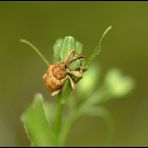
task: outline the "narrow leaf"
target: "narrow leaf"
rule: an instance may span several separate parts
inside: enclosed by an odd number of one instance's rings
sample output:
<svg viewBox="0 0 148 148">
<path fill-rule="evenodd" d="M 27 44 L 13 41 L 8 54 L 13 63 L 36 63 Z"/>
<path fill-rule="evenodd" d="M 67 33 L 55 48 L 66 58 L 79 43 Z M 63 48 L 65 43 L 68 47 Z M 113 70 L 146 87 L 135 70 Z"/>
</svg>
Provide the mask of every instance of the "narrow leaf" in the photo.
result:
<svg viewBox="0 0 148 148">
<path fill-rule="evenodd" d="M 61 48 L 61 53 L 60 54 L 62 62 L 63 61 L 67 58 L 68 53 L 73 49 L 75 49 L 75 44 L 76 42 L 74 37 L 70 36 L 65 36 L 67 37 L 64 37 Z"/>
<path fill-rule="evenodd" d="M 30 42 L 24 39 L 20 39 L 20 42 L 24 43 L 31 47 L 40 57 L 47 66 L 49 66 L 50 65 L 48 61 L 38 49 Z"/>
<path fill-rule="evenodd" d="M 54 61 L 56 62 L 60 62 L 62 60 L 60 56 L 61 56 L 60 53 L 61 55 L 61 51 L 63 40 L 64 39 L 60 38 L 58 39 L 57 39 L 53 46 L 54 54 Z"/>
<path fill-rule="evenodd" d="M 98 56 L 101 51 L 101 44 L 103 40 L 103 39 L 108 32 L 112 27 L 113 26 L 109 26 L 104 32 L 99 41 L 96 47 L 93 51 L 91 55 L 89 57 L 86 63 L 86 65 L 88 65 L 94 60 L 96 56 Z"/>
</svg>

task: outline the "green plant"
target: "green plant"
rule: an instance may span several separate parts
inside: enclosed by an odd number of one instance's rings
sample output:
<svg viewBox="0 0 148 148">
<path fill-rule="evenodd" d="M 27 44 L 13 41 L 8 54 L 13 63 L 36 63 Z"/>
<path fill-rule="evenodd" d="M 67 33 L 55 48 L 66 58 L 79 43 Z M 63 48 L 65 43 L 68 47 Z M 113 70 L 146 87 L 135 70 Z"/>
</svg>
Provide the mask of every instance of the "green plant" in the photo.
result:
<svg viewBox="0 0 148 148">
<path fill-rule="evenodd" d="M 101 43 L 103 39 L 108 32 L 111 28 L 110 25 L 105 31 L 101 37 L 96 47 L 91 54 L 82 64 L 78 59 L 69 67 L 73 70 L 80 68 L 80 64 L 87 66 L 87 70 L 84 72 L 82 80 L 78 81 L 77 85 L 77 89 L 73 92 L 70 86 L 69 81 L 66 82 L 61 92 L 57 97 L 57 101 L 56 104 L 51 104 L 51 102 L 44 100 L 42 94 L 38 93 L 35 95 L 34 100 L 31 106 L 22 114 L 21 119 L 23 122 L 27 135 L 31 142 L 31 146 L 50 146 L 57 145 L 61 146 L 65 145 L 66 140 L 69 133 L 71 129 L 77 120 L 84 115 L 102 117 L 106 121 L 108 128 L 108 143 L 110 143 L 112 139 L 114 131 L 114 121 L 111 113 L 102 105 L 108 101 L 119 99 L 129 93 L 134 87 L 134 81 L 131 77 L 122 75 L 119 69 L 111 69 L 105 76 L 103 82 L 100 82 L 101 77 L 100 74 L 100 66 L 92 63 L 101 50 Z M 56 41 L 53 47 L 54 51 L 54 62 L 62 61 L 66 58 L 68 53 L 73 49 L 76 49 L 78 53 L 83 53 L 83 46 L 81 42 L 75 40 L 75 38 L 71 36 L 66 36 L 65 38 L 61 38 Z M 21 39 L 21 43 L 25 43 L 33 48 L 35 52 L 39 55 L 47 66 L 51 65 L 48 61 L 33 44 L 26 40 Z M 64 107 L 67 107 L 68 112 L 63 111 Z M 101 83 L 99 87 L 97 83 Z"/>
</svg>

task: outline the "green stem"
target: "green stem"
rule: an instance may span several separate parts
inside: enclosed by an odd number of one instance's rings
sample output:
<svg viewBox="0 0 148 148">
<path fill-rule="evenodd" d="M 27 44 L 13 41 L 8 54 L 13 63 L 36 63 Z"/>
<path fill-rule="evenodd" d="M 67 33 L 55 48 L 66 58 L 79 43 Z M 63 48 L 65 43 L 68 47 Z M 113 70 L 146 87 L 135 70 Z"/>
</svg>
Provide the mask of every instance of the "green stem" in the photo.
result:
<svg viewBox="0 0 148 148">
<path fill-rule="evenodd" d="M 20 42 L 24 43 L 31 47 L 40 57 L 47 66 L 49 66 L 50 65 L 48 61 L 43 55 L 33 44 L 28 41 L 24 39 L 20 39 Z"/>
<path fill-rule="evenodd" d="M 55 125 L 55 129 L 56 139 L 58 139 L 58 136 L 61 128 L 61 124 L 62 116 L 63 108 L 64 104 L 63 106 L 62 101 L 61 97 L 62 99 L 62 94 L 60 94 L 57 99 L 57 105 L 56 114 Z"/>
<path fill-rule="evenodd" d="M 72 128 L 78 119 L 80 119 L 80 117 L 84 115 L 95 116 L 103 118 L 107 125 L 108 130 L 107 134 L 107 138 L 106 143 L 107 145 L 111 145 L 113 140 L 115 129 L 114 120 L 112 116 L 109 111 L 102 107 L 93 107 L 87 110 L 84 111 L 86 112 L 82 112 L 76 108 L 73 110 L 72 111 L 67 118 L 61 131 L 61 133 L 59 137 L 59 144 L 60 146 L 64 146 L 65 143 L 69 133 Z"/>
<path fill-rule="evenodd" d="M 114 120 L 110 112 L 104 108 L 102 107 L 92 107 L 95 105 L 90 106 L 86 104 L 84 106 L 86 107 L 80 106 L 75 107 L 77 108 L 72 109 L 72 111 L 70 112 L 68 117 L 67 117 L 63 127 L 62 128 L 59 138 L 59 145 L 64 146 L 66 140 L 70 131 L 74 125 L 77 120 L 82 116 L 84 115 L 88 115 L 102 117 L 106 122 L 108 129 L 107 139 L 106 144 L 108 145 L 112 143 L 112 141 L 114 134 L 115 127 L 114 122 Z"/>
<path fill-rule="evenodd" d="M 71 91 L 71 86 L 70 88 L 69 83 L 66 83 L 64 87 L 62 92 L 61 92 L 57 98 L 57 105 L 56 112 L 55 125 L 55 129 L 56 141 L 56 145 L 59 145 L 59 136 L 61 131 L 62 123 L 62 115 L 64 106 L 67 101 L 69 95 Z"/>
</svg>

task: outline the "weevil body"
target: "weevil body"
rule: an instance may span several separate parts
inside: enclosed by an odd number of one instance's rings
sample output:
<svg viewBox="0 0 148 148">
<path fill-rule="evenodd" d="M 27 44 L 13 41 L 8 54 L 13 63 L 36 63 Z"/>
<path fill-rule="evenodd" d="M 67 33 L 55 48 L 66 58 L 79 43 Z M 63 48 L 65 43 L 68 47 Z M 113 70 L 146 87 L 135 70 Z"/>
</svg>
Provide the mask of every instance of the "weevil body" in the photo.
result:
<svg viewBox="0 0 148 148">
<path fill-rule="evenodd" d="M 73 90 L 74 88 L 75 90 L 75 85 L 76 85 L 74 80 L 73 80 L 71 76 L 80 77 L 78 78 L 82 77 L 82 72 L 83 74 L 82 68 L 80 68 L 80 71 L 69 71 L 68 66 L 69 64 L 78 59 L 83 58 L 84 58 L 84 57 L 80 55 L 73 49 L 74 50 L 71 50 L 66 59 L 66 60 L 49 66 L 49 69 L 48 67 L 47 71 L 43 76 L 43 77 L 45 84 L 46 88 L 51 92 L 53 93 L 50 95 L 54 96 L 58 94 L 61 90 L 63 86 L 64 85 L 66 80 L 69 79 Z M 74 56 L 74 54 L 77 54 L 78 56 L 77 58 L 72 60 L 72 59 Z"/>
</svg>

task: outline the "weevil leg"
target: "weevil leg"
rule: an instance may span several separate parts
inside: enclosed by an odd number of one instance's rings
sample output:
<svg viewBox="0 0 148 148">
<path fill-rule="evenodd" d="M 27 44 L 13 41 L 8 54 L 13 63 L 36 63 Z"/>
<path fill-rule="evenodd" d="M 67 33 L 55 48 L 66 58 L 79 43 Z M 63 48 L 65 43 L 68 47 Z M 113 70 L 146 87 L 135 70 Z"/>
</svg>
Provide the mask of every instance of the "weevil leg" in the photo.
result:
<svg viewBox="0 0 148 148">
<path fill-rule="evenodd" d="M 72 62 L 73 61 L 73 59 L 71 62 L 71 59 L 73 58 L 74 54 L 77 54 L 78 56 L 79 57 L 75 59 L 74 60 L 76 60 L 79 58 L 84 58 L 85 57 L 79 54 L 79 53 L 74 50 L 76 49 L 72 49 L 68 54 L 68 55 L 65 61 L 67 63 Z"/>
<path fill-rule="evenodd" d="M 42 78 L 45 79 L 45 77 L 48 75 L 45 73 Z"/>
<path fill-rule="evenodd" d="M 74 50 L 76 49 L 73 49 L 73 54 L 75 54 L 79 56 L 79 57 L 83 56 Z"/>
<path fill-rule="evenodd" d="M 77 51 L 76 53 L 76 49 L 72 49 L 69 53 L 68 56 L 76 54 L 76 55 L 81 56 L 83 55 L 80 55 Z"/>
<path fill-rule="evenodd" d="M 67 57 L 65 61 L 66 63 L 70 63 L 68 62 L 73 58 L 75 49 L 74 49 L 69 52 Z"/>
<path fill-rule="evenodd" d="M 83 67 L 80 67 L 80 71 L 69 71 L 67 68 L 67 73 L 79 78 L 82 77 L 83 73 Z"/>
<path fill-rule="evenodd" d="M 82 77 L 82 72 L 80 71 L 69 71 L 68 73 L 74 76 L 80 78 L 78 77 Z"/>
<path fill-rule="evenodd" d="M 76 88 L 76 84 L 73 79 L 69 76 L 67 77 L 69 78 L 71 85 L 72 89 L 75 90 Z"/>
<path fill-rule="evenodd" d="M 60 93 L 61 89 L 60 89 L 58 90 L 57 90 L 51 93 L 51 96 L 54 96 Z"/>
</svg>

